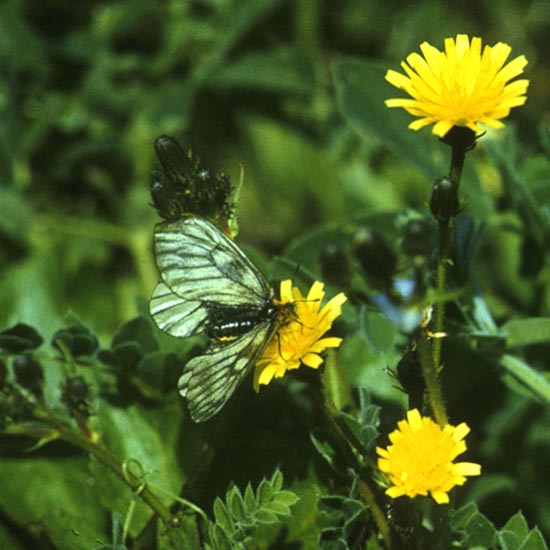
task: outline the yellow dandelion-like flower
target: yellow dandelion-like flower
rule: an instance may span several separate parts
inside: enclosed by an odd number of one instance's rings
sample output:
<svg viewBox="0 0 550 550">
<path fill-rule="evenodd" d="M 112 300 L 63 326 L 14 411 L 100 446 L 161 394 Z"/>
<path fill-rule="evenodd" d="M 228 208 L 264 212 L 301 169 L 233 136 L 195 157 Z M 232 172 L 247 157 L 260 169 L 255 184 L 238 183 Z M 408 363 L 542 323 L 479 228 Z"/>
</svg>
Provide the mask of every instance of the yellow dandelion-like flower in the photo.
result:
<svg viewBox="0 0 550 550">
<path fill-rule="evenodd" d="M 307 296 L 303 296 L 298 288 L 293 287 L 290 280 L 281 281 L 280 290 L 280 300 L 275 301 L 276 305 L 290 304 L 293 312 L 281 325 L 269 343 L 256 363 L 254 378 L 254 387 L 257 392 L 260 385 L 266 385 L 274 378 L 283 377 L 288 370 L 297 369 L 301 364 L 316 369 L 322 364 L 323 359 L 320 355 L 325 349 L 338 347 L 343 339 L 336 337 L 322 337 L 330 329 L 334 320 L 341 315 L 341 307 L 347 300 L 346 296 L 341 293 L 332 298 L 325 306 L 320 306 L 325 295 L 323 283 L 316 281 L 311 287 Z"/>
<path fill-rule="evenodd" d="M 525 104 L 529 81 L 525 79 L 510 81 L 522 73 L 527 61 L 523 54 L 508 63 L 506 61 L 511 52 L 511 47 L 501 41 L 494 46 L 485 46 L 482 53 L 481 37 L 473 37 L 470 43 L 468 35 L 459 34 L 456 38 L 445 38 L 445 52 L 425 42 L 421 44 L 420 49 L 423 55 L 412 53 L 400 64 L 407 76 L 390 69 L 385 77 L 388 82 L 409 94 L 413 98 L 389 99 L 385 102 L 388 107 L 402 107 L 417 118 L 408 127 L 415 130 L 434 123 L 432 132 L 441 138 L 454 126 L 468 127 L 475 132 L 483 131 L 479 124 L 501 129 L 504 125 L 498 120 L 508 116 L 511 108 Z"/>
<path fill-rule="evenodd" d="M 448 492 L 455 486 L 464 484 L 467 476 L 481 475 L 481 465 L 467 462 L 453 463 L 454 459 L 467 449 L 464 439 L 470 430 L 466 424 L 462 423 L 457 426 L 447 425 L 442 428 L 429 417 L 422 417 L 416 408 L 407 412 L 407 419 L 398 422 L 398 428 L 388 436 L 392 444 L 385 449 L 377 447 L 378 458 L 378 468 L 387 475 L 392 485 L 385 491 L 388 496 L 395 498 L 405 495 L 411 498 L 429 493 L 438 504 L 449 503 Z"/>
</svg>

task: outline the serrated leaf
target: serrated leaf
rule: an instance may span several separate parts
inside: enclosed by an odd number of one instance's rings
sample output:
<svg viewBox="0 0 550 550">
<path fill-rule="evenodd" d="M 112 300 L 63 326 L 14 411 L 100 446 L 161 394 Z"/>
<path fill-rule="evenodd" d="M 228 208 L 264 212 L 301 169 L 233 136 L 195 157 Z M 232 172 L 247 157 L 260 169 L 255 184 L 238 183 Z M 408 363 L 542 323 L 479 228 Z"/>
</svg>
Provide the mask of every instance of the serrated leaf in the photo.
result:
<svg viewBox="0 0 550 550">
<path fill-rule="evenodd" d="M 256 509 L 256 499 L 250 482 L 245 489 L 244 500 L 246 511 L 248 515 L 252 514 Z"/>
<path fill-rule="evenodd" d="M 209 531 L 209 536 L 210 540 L 213 550 L 232 550 L 232 546 L 230 538 L 220 526 L 216 524 L 211 524 Z"/>
<path fill-rule="evenodd" d="M 283 476 L 281 471 L 277 469 L 272 476 L 271 481 L 271 485 L 273 489 L 274 493 L 280 491 L 283 485 Z"/>
<path fill-rule="evenodd" d="M 233 530 L 234 524 L 230 514 L 226 506 L 221 499 L 218 497 L 214 500 L 213 511 L 216 523 L 221 526 L 223 530 L 229 533 Z"/>
<path fill-rule="evenodd" d="M 514 532 L 518 537 L 520 542 L 528 535 L 529 531 L 529 527 L 527 522 L 522 512 L 518 512 L 508 520 L 502 529 L 503 532 L 505 530 Z"/>
<path fill-rule="evenodd" d="M 273 512 L 265 508 L 263 508 L 257 512 L 255 516 L 256 521 L 260 523 L 267 524 L 271 524 L 278 523 L 277 515 Z"/>
<path fill-rule="evenodd" d="M 270 502 L 273 495 L 273 488 L 271 484 L 268 480 L 264 479 L 260 483 L 257 491 L 256 498 L 258 507 L 260 507 L 269 502 Z"/>
<path fill-rule="evenodd" d="M 235 520 L 240 521 L 244 521 L 247 516 L 243 498 L 237 486 L 231 488 L 227 500 L 228 507 L 231 515 Z"/>
<path fill-rule="evenodd" d="M 548 550 L 548 547 L 539 529 L 535 527 L 536 528 L 532 529 L 521 545 L 519 550 Z"/>
<path fill-rule="evenodd" d="M 312 431 L 310 434 L 310 438 L 314 446 L 317 451 L 332 468 L 335 468 L 335 464 L 336 452 L 333 446 L 329 442 L 318 439 Z"/>
<path fill-rule="evenodd" d="M 503 529 L 497 533 L 496 537 L 495 542 L 498 546 L 499 550 L 519 550 L 521 542 L 516 533 L 512 532 L 513 531 Z"/>
<path fill-rule="evenodd" d="M 450 525 L 452 529 L 457 530 L 465 529 L 468 524 L 472 519 L 478 512 L 477 506 L 474 502 L 470 502 L 465 505 L 459 509 L 455 511 L 451 517 L 450 521 Z"/>
<path fill-rule="evenodd" d="M 290 508 L 285 504 L 281 502 L 273 501 L 267 505 L 267 507 L 263 508 L 262 509 L 262 510 L 267 509 L 279 515 L 287 516 L 290 515 Z"/>
<path fill-rule="evenodd" d="M 275 494 L 274 499 L 276 501 L 284 504 L 288 506 L 294 505 L 299 499 L 299 498 L 294 492 L 286 490 L 282 490 Z"/>
<path fill-rule="evenodd" d="M 492 523 L 482 514 L 479 512 L 473 516 L 468 523 L 465 530 L 466 534 L 464 538 L 464 543 L 467 547 L 474 546 L 481 546 L 490 547 L 495 539 L 497 531 Z"/>
</svg>

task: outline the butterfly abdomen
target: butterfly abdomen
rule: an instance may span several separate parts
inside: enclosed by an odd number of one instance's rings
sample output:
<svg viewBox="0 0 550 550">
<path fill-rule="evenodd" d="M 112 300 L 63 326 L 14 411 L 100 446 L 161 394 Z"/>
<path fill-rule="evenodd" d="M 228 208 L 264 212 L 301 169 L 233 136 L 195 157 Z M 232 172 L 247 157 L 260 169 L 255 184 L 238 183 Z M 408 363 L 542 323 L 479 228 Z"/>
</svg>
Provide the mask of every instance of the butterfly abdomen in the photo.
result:
<svg viewBox="0 0 550 550">
<path fill-rule="evenodd" d="M 276 307 L 270 302 L 266 302 L 263 306 L 227 305 L 211 304 L 209 309 L 208 324 L 205 332 L 211 338 L 216 340 L 225 341 L 234 339 L 247 333 L 257 325 L 264 322 L 271 321 L 276 313 Z"/>
</svg>

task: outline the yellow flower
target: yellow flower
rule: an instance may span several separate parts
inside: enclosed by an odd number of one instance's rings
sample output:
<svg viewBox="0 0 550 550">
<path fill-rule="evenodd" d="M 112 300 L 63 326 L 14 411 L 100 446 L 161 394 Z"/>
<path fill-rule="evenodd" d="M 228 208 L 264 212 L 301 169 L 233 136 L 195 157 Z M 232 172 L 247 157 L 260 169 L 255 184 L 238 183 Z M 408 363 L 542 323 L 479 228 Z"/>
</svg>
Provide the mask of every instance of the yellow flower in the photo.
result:
<svg viewBox="0 0 550 550">
<path fill-rule="evenodd" d="M 417 53 L 411 53 L 401 65 L 407 76 L 392 70 L 386 73 L 385 79 L 396 87 L 408 93 L 413 99 L 389 99 L 385 102 L 388 107 L 402 107 L 419 119 L 412 122 L 408 127 L 417 130 L 427 125 L 434 124 L 432 132 L 441 138 L 454 126 L 468 127 L 475 132 L 483 131 L 478 123 L 494 128 L 502 128 L 503 124 L 498 120 L 508 116 L 511 108 L 525 104 L 529 81 L 525 79 L 508 82 L 522 73 L 528 60 L 522 55 L 505 64 L 511 50 L 510 46 L 501 42 L 492 47 L 486 45 L 481 53 L 481 37 L 472 37 L 471 44 L 467 35 L 459 34 L 456 39 L 446 38 L 444 53 L 425 41 L 420 47 L 423 57 Z"/>
<path fill-rule="evenodd" d="M 467 476 L 481 475 L 481 465 L 467 462 L 453 463 L 454 459 L 468 448 L 463 440 L 470 430 L 464 422 L 456 426 L 446 425 L 443 429 L 428 417 L 422 417 L 416 408 L 407 412 L 407 420 L 398 421 L 398 428 L 388 436 L 392 444 L 386 450 L 377 446 L 378 460 L 378 468 L 387 475 L 392 486 L 386 490 L 386 494 L 393 498 L 405 495 L 411 498 L 429 493 L 438 504 L 449 503 L 448 493 L 454 486 L 464 484 Z"/>
<path fill-rule="evenodd" d="M 280 290 L 280 300 L 275 300 L 276 305 L 290 304 L 292 308 L 292 314 L 282 323 L 256 363 L 254 378 L 254 389 L 258 391 L 260 385 L 267 385 L 274 377 L 279 378 L 284 376 L 287 370 L 297 369 L 301 364 L 316 369 L 322 364 L 323 360 L 319 354 L 327 348 L 337 348 L 341 343 L 342 339 L 337 337 L 329 337 L 323 338 L 324 333 L 330 329 L 334 320 L 341 314 L 341 307 L 347 299 L 345 295 L 341 293 L 331 299 L 325 306 L 321 308 L 321 303 L 325 295 L 323 283 L 316 281 L 310 289 L 308 295 L 304 298 L 298 288 L 293 287 L 290 280 L 281 281 Z"/>
</svg>

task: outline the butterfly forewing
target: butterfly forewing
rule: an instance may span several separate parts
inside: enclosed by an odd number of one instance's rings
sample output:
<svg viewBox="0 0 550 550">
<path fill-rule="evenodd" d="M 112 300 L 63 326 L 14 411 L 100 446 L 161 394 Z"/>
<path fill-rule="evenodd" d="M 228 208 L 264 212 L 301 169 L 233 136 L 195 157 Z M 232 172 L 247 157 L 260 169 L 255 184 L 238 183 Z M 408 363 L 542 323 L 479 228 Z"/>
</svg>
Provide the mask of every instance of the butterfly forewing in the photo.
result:
<svg viewBox="0 0 550 550">
<path fill-rule="evenodd" d="M 189 216 L 172 223 L 164 223 L 157 225 L 155 232 L 155 258 L 163 281 L 175 294 L 189 301 L 198 300 L 204 302 L 214 302 L 231 305 L 264 302 L 272 297 L 272 291 L 262 275 L 238 247 L 212 224 L 204 219 L 193 216 Z"/>
</svg>

